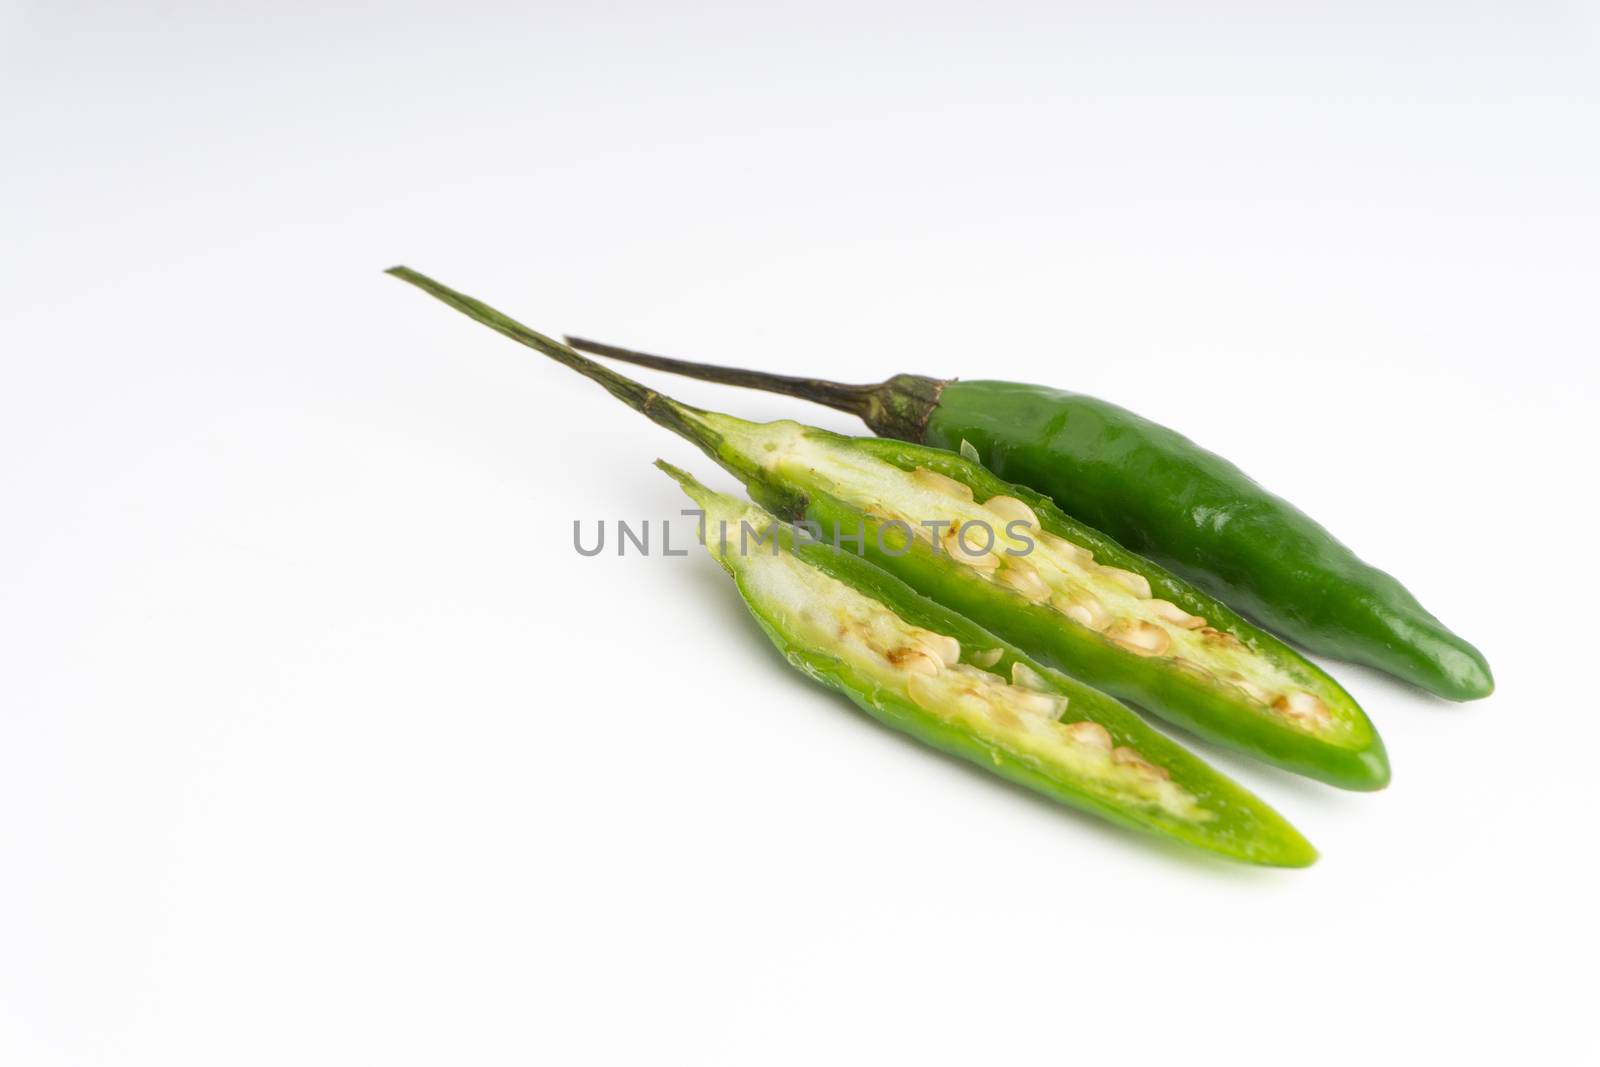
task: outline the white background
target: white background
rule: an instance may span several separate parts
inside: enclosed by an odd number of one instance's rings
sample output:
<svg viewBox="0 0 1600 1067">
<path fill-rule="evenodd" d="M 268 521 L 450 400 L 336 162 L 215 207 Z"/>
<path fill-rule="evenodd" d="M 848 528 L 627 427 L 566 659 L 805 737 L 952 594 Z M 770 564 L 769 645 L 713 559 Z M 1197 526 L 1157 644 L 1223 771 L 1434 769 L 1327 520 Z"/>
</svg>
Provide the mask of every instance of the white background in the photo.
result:
<svg viewBox="0 0 1600 1067">
<path fill-rule="evenodd" d="M 893 4 L 1 4 L 0 27 L 0 1064 L 676 1064 L 1033 1062 L 1330 1063 L 1579 1059 L 1593 1050 L 1595 683 L 1593 407 L 1600 336 L 1600 19 L 1593 5 L 1538 3 L 1204 4 Z M 783 667 L 709 558 L 578 558 L 571 522 L 675 516 L 681 499 L 648 462 L 661 455 L 710 477 L 709 463 L 590 385 L 379 273 L 397 261 L 431 273 L 533 324 L 694 357 L 871 381 L 899 371 L 1040 381 L 1105 396 L 1186 431 L 1308 509 L 1487 652 L 1499 677 L 1493 699 L 1457 707 L 1343 664 L 1333 667 L 1385 733 L 1396 775 L 1384 794 L 1350 795 L 1204 750 L 1294 820 L 1323 851 L 1310 871 L 1257 871 L 1156 845 L 1040 802 L 888 732 Z M 673 381 L 691 403 L 860 430 L 837 413 L 751 393 Z"/>
</svg>

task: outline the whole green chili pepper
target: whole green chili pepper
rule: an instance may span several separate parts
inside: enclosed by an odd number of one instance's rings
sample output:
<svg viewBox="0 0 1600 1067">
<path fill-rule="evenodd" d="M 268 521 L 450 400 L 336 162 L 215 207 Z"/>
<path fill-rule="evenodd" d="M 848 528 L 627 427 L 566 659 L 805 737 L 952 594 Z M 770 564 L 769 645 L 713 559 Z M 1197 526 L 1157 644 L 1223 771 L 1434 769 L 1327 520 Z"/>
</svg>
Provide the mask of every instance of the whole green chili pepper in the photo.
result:
<svg viewBox="0 0 1600 1067">
<path fill-rule="evenodd" d="M 1347 788 L 1376 789 L 1388 784 L 1389 766 L 1379 737 L 1353 698 L 1314 665 L 1222 604 L 1091 528 L 1072 520 L 1039 493 L 1005 483 L 978 464 L 951 452 L 894 440 L 846 437 L 789 421 L 760 424 L 683 405 L 592 361 L 483 304 L 404 267 L 391 272 L 477 320 L 591 378 L 627 404 L 689 440 L 745 483 L 754 499 L 786 519 L 806 518 L 910 585 L 1040 659 L 1116 697 L 1132 701 L 1194 732 L 1295 771 Z"/>
<path fill-rule="evenodd" d="M 1056 800 L 1126 826 L 1257 864 L 1298 867 L 1313 862 L 1316 851 L 1288 822 L 1258 799 L 1161 735 L 1113 699 L 1039 664 L 973 623 L 941 607 L 862 559 L 808 539 L 763 511 L 708 489 L 686 473 L 658 461 L 703 511 L 703 542 L 732 577 L 752 615 L 794 668 L 841 692 L 882 723 Z"/>
<path fill-rule="evenodd" d="M 1395 578 L 1367 564 L 1302 511 L 1264 489 L 1237 467 L 1178 433 L 1117 406 L 1085 395 L 1013 382 L 942 380 L 902 373 L 876 385 L 853 385 L 686 362 L 568 337 L 575 348 L 655 369 L 809 399 L 858 415 L 879 435 L 951 449 L 970 447 L 995 474 L 1041 491 L 1071 515 L 1205 588 L 1268 627 L 1315 652 L 1373 666 L 1452 700 L 1487 697 L 1495 687 L 1488 663 L 1479 651 L 1440 623 Z"/>
</svg>

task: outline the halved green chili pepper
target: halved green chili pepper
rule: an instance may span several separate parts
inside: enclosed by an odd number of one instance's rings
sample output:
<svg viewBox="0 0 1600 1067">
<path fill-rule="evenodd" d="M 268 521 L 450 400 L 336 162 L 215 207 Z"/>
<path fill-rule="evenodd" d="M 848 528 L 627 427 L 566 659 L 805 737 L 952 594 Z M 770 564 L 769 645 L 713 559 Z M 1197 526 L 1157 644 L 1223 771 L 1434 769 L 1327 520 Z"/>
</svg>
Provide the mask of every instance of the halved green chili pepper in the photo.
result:
<svg viewBox="0 0 1600 1067">
<path fill-rule="evenodd" d="M 1155 731 L 1115 700 L 1044 666 L 853 554 L 808 540 L 764 511 L 708 489 L 686 473 L 658 461 L 703 511 L 704 544 L 733 577 L 752 615 L 794 668 L 841 692 L 879 721 L 1053 799 L 1123 825 L 1258 864 L 1296 867 L 1311 864 L 1317 853 L 1295 829 L 1267 805 Z"/>
<path fill-rule="evenodd" d="M 1376 667 L 1449 699 L 1468 700 L 1488 696 L 1495 685 L 1483 654 L 1438 621 L 1395 578 L 1367 564 L 1301 510 L 1262 488 L 1239 468 L 1175 432 L 1115 405 L 1081 394 L 1014 382 L 943 380 L 902 373 L 876 385 L 853 385 L 686 362 L 568 337 L 573 347 L 640 365 L 703 379 L 797 396 L 859 415 L 876 434 L 953 450 L 968 445 L 991 471 L 1049 495 L 1064 511 L 1196 583 L 1265 625 L 1312 651 Z"/>
<path fill-rule="evenodd" d="M 1361 709 L 1337 683 L 1298 654 L 1209 596 L 1067 516 L 1040 494 L 1003 482 L 980 465 L 951 452 L 893 440 L 846 437 L 789 421 L 760 424 L 683 405 L 593 362 L 475 300 L 403 267 L 392 272 L 488 326 L 592 378 L 625 403 L 691 441 L 745 483 L 754 498 L 785 519 L 809 519 L 911 586 L 1037 657 L 1114 696 L 1135 702 L 1187 729 L 1290 769 L 1346 788 L 1377 789 L 1388 783 L 1389 769 L 1382 743 Z"/>
</svg>

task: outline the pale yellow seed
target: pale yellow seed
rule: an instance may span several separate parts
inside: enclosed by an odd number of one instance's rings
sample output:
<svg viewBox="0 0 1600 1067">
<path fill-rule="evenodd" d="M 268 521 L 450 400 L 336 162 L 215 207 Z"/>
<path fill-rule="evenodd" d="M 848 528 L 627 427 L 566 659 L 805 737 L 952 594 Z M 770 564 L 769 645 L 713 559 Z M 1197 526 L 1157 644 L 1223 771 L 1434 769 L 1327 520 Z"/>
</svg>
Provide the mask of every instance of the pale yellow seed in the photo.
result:
<svg viewBox="0 0 1600 1067">
<path fill-rule="evenodd" d="M 1082 721 L 1065 725 L 1064 731 L 1070 739 L 1080 744 L 1110 752 L 1113 747 L 1113 740 L 1106 728 L 1092 721 Z"/>
<path fill-rule="evenodd" d="M 967 501 L 973 501 L 974 497 L 971 488 L 963 483 L 939 473 L 919 466 L 911 474 L 913 482 L 923 488 L 948 496 Z"/>
<path fill-rule="evenodd" d="M 999 495 L 988 499 L 983 506 L 997 515 L 1006 523 L 1019 520 L 1036 529 L 1040 526 L 1036 513 L 1024 502 L 1012 496 Z"/>
<path fill-rule="evenodd" d="M 925 649 L 901 646 L 890 650 L 885 654 L 890 663 L 901 670 L 927 676 L 936 676 L 940 673 L 942 665 L 937 657 Z"/>
<path fill-rule="evenodd" d="M 1145 776 L 1160 779 L 1170 778 L 1170 772 L 1149 762 L 1133 750 L 1123 746 L 1119 746 L 1112 750 L 1112 757 L 1114 762 L 1134 770 Z"/>
<path fill-rule="evenodd" d="M 1177 605 L 1163 599 L 1152 599 L 1149 605 L 1158 617 L 1167 622 L 1187 630 L 1199 629 L 1206 626 L 1206 621 L 1203 617 L 1192 615 Z"/>
<path fill-rule="evenodd" d="M 998 575 L 1000 581 L 1031 601 L 1042 602 L 1051 598 L 1051 589 L 1034 567 L 1023 560 L 1013 557 L 1007 557 L 1002 562 Z"/>
<path fill-rule="evenodd" d="M 1003 656 L 1003 651 L 1000 647 L 971 653 L 970 659 L 973 664 L 981 668 L 993 667 Z"/>
<path fill-rule="evenodd" d="M 1063 593 L 1052 595 L 1051 604 L 1068 617 L 1082 625 L 1097 631 L 1103 630 L 1111 621 L 1110 614 L 1100 601 L 1087 593 Z"/>
<path fill-rule="evenodd" d="M 917 631 L 916 638 L 921 648 L 932 655 L 946 667 L 955 666 L 961 659 L 961 646 L 959 641 L 952 637 L 930 631 Z"/>
<path fill-rule="evenodd" d="M 1008 693 L 1009 702 L 1024 712 L 1052 720 L 1057 720 L 1064 712 L 1068 702 L 1066 698 L 1060 695 L 1022 690 L 1014 690 Z"/>
<path fill-rule="evenodd" d="M 1125 619 L 1117 622 L 1106 631 L 1106 636 L 1119 645 L 1139 655 L 1156 656 L 1165 653 L 1170 646 L 1171 638 L 1165 629 L 1143 620 Z"/>
<path fill-rule="evenodd" d="M 1152 593 L 1148 579 L 1141 575 L 1134 572 L 1114 567 L 1104 566 L 1099 569 L 1101 574 L 1141 599 L 1147 599 L 1151 597 Z"/>
<path fill-rule="evenodd" d="M 984 571 L 992 571 L 998 568 L 1001 561 L 994 553 L 992 545 L 981 553 L 975 554 L 980 547 L 984 547 L 987 537 L 981 529 L 971 529 L 963 540 L 959 534 L 959 524 L 946 528 L 943 534 L 944 551 L 957 560 L 976 569 Z"/>
<path fill-rule="evenodd" d="M 1025 663 L 1018 661 L 1013 663 L 1011 672 L 1012 684 L 1018 687 L 1042 692 L 1051 691 L 1051 687 L 1044 677 Z"/>
</svg>

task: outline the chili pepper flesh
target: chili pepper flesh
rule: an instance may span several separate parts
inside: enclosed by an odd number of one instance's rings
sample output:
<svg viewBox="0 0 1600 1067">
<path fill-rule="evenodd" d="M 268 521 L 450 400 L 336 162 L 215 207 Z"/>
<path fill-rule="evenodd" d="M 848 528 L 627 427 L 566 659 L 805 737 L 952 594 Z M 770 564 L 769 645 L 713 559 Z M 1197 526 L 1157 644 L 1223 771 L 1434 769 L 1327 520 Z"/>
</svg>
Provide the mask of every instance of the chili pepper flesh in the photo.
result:
<svg viewBox="0 0 1600 1067">
<path fill-rule="evenodd" d="M 703 510 L 707 531 L 749 526 L 772 551 L 736 549 L 732 538 L 706 536 L 711 554 L 732 574 L 750 612 L 793 666 L 845 695 L 879 721 L 1063 803 L 1127 826 L 1250 862 L 1281 866 L 1305 866 L 1316 852 L 1279 814 L 1156 732 L 1111 698 L 1049 670 L 967 620 L 956 616 L 864 561 L 807 540 L 759 509 L 709 490 L 681 470 L 657 462 Z"/>
<path fill-rule="evenodd" d="M 879 566 L 1070 674 L 1212 740 L 1346 788 L 1381 789 L 1390 774 L 1380 738 L 1357 704 L 1326 674 L 1219 603 L 1066 517 L 1039 495 L 1005 483 L 960 456 L 899 442 L 847 438 L 792 422 L 756 424 L 710 411 L 700 415 L 718 442 L 716 458 L 783 517 L 811 519 L 830 542 L 861 553 Z"/>
</svg>

